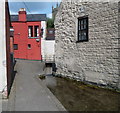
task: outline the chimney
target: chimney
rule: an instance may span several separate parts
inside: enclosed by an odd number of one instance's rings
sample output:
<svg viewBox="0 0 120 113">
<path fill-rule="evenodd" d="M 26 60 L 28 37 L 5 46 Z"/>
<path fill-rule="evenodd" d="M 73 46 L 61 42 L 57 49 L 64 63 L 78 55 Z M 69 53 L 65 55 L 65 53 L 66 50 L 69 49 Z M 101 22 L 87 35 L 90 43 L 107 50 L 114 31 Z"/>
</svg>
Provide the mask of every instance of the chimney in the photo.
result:
<svg viewBox="0 0 120 113">
<path fill-rule="evenodd" d="M 19 21 L 26 21 L 26 12 L 25 8 L 20 8 L 19 13 L 18 11 L 19 15 Z"/>
</svg>

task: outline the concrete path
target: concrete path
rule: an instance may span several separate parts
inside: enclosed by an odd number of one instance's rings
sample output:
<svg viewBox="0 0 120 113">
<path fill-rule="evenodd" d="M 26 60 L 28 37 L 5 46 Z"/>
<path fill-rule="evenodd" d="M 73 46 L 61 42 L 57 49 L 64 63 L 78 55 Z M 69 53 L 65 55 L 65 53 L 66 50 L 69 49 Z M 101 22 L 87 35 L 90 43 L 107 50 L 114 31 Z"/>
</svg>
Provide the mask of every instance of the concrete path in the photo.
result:
<svg viewBox="0 0 120 113">
<path fill-rule="evenodd" d="M 44 72 L 43 70 L 44 64 L 39 61 L 35 61 L 21 60 L 17 60 L 16 67 L 15 65 L 15 70 L 17 71 L 16 75 L 11 92 L 8 102 L 7 109 L 9 111 L 65 111 L 65 109 L 57 99 L 43 83 L 38 77 L 38 74 L 43 74 Z"/>
</svg>

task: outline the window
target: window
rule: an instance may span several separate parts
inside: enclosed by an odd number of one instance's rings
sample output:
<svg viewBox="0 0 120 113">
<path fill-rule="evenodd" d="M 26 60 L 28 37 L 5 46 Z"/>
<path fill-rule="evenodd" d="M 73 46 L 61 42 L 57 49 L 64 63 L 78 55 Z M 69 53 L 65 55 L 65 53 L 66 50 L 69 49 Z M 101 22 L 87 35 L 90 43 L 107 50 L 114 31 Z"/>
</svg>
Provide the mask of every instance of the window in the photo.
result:
<svg viewBox="0 0 120 113">
<path fill-rule="evenodd" d="M 18 50 L 18 44 L 14 44 L 14 50 Z"/>
<path fill-rule="evenodd" d="M 31 44 L 28 44 L 28 49 L 31 49 Z"/>
<path fill-rule="evenodd" d="M 83 18 L 78 18 L 78 42 L 88 41 L 88 17 L 81 17 Z"/>
<path fill-rule="evenodd" d="M 34 38 L 39 37 L 39 26 L 32 26 L 28 26 L 28 37 L 31 38 L 31 37 Z M 34 29 L 32 28 L 34 27 Z"/>
<path fill-rule="evenodd" d="M 34 26 L 34 33 L 35 37 L 39 37 L 39 26 Z"/>
<path fill-rule="evenodd" d="M 53 34 L 53 31 L 51 30 L 50 29 L 49 34 Z"/>
<path fill-rule="evenodd" d="M 47 28 L 46 40 L 55 40 L 55 29 L 53 28 L 49 28 L 48 30 Z"/>
<path fill-rule="evenodd" d="M 28 35 L 29 37 L 33 37 L 33 26 L 28 26 Z"/>
</svg>

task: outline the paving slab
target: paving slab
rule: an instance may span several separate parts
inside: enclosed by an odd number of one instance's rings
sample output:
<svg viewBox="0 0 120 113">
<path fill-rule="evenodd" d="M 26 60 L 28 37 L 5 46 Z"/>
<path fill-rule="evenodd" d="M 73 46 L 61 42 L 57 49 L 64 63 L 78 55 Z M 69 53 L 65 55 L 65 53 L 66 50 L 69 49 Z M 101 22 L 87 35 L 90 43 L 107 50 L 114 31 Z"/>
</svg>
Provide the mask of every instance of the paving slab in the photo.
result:
<svg viewBox="0 0 120 113">
<path fill-rule="evenodd" d="M 7 107 L 8 111 L 66 111 L 65 109 L 62 105 L 58 100 L 50 91 L 41 81 L 38 77 L 39 74 L 44 74 L 44 69 L 43 71 L 44 66 L 44 63 L 40 61 L 36 61 L 22 60 L 17 60 L 17 62 L 15 66 L 15 70 L 17 71 L 13 85 L 9 98 L 8 102 L 8 106 Z"/>
</svg>

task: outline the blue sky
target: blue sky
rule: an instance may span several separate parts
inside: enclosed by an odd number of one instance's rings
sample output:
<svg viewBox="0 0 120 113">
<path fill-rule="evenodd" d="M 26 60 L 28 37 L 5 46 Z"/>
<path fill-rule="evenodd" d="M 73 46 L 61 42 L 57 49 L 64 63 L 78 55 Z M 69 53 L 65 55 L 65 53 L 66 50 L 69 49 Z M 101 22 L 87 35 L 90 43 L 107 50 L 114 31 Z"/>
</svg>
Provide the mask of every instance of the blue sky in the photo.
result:
<svg viewBox="0 0 120 113">
<path fill-rule="evenodd" d="M 56 7 L 57 2 L 56 1 L 54 2 L 27 2 L 23 0 L 22 0 L 23 2 L 18 1 L 20 2 L 12 2 L 12 0 L 9 0 L 9 2 L 10 14 L 18 14 L 19 9 L 21 8 L 25 8 L 27 12 L 27 14 L 47 14 L 47 17 L 51 18 L 52 16 L 52 6 Z M 58 3 L 60 3 L 59 1 Z"/>
</svg>

